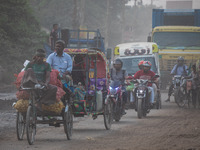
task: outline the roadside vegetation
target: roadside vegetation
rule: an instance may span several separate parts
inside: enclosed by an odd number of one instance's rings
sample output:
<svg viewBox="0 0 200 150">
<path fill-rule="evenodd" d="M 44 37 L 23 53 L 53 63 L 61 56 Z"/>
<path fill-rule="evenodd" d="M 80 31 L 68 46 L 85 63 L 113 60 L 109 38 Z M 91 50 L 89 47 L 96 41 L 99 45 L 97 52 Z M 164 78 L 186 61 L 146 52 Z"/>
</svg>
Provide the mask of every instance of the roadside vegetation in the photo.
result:
<svg viewBox="0 0 200 150">
<path fill-rule="evenodd" d="M 127 0 L 80 0 L 19 0 L 2 0 L 0 4 L 0 46 L 0 83 L 10 84 L 15 81 L 14 73 L 19 73 L 23 66 L 24 60 L 30 60 L 36 49 L 43 46 L 43 44 L 48 42 L 48 36 L 53 24 L 58 23 L 61 28 L 78 29 L 78 28 L 95 30 L 99 29 L 102 35 L 105 39 L 105 44 L 106 48 L 114 48 L 118 44 L 123 42 L 146 41 L 147 36 L 151 30 L 151 9 L 157 7 L 153 5 L 143 5 L 139 3 L 132 7 L 130 6 L 126 6 Z"/>
</svg>

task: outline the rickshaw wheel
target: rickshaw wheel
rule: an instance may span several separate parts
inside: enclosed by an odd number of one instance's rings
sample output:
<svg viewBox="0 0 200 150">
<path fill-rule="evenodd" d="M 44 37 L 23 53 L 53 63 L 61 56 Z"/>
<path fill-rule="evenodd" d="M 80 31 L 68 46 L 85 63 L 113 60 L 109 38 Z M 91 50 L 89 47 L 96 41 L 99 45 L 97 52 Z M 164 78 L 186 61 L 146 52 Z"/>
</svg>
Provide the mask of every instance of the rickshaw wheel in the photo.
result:
<svg viewBox="0 0 200 150">
<path fill-rule="evenodd" d="M 109 130 L 111 127 L 113 119 L 112 115 L 112 111 L 113 107 L 112 103 L 110 99 L 108 99 L 108 103 L 104 105 L 104 124 L 106 129 Z"/>
<path fill-rule="evenodd" d="M 33 107 L 30 105 L 27 110 L 26 119 L 26 128 L 27 138 L 29 145 L 32 145 L 33 144 L 35 140 L 36 128 L 36 117 L 34 112 L 33 111 Z"/>
<path fill-rule="evenodd" d="M 25 132 L 25 117 L 21 112 L 17 112 L 16 128 L 17 136 L 18 140 L 23 140 L 24 130 Z"/>
<path fill-rule="evenodd" d="M 64 113 L 64 130 L 66 134 L 68 140 L 71 140 L 72 136 L 73 123 L 73 119 L 72 108 L 71 106 L 68 106 L 68 110 L 65 112 Z"/>
</svg>

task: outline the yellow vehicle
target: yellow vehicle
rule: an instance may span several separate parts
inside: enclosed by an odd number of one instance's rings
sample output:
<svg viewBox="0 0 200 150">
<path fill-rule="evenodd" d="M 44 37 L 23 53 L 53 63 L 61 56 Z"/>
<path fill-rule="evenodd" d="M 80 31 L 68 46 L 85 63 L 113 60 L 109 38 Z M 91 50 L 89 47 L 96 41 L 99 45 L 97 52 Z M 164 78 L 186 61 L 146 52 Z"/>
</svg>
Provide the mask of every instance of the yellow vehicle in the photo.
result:
<svg viewBox="0 0 200 150">
<path fill-rule="evenodd" d="M 162 87 L 166 86 L 170 80 L 169 77 L 170 72 L 175 64 L 177 63 L 177 59 L 179 56 L 183 56 L 185 60 L 185 62 L 188 67 L 199 59 L 200 59 L 200 27 L 188 26 L 158 26 L 153 29 L 152 36 L 152 41 L 156 43 L 157 43 L 159 50 L 159 61 L 161 74 Z M 169 80 L 166 80 L 168 78 Z"/>
<path fill-rule="evenodd" d="M 170 72 L 175 64 L 177 63 L 177 58 L 180 56 L 184 56 L 185 62 L 188 67 L 193 63 L 200 59 L 200 9 L 153 9 L 152 14 L 152 35 L 148 37 L 148 41 L 154 42 L 158 45 L 159 53 L 159 57 L 161 76 L 162 88 L 166 88 L 166 85 L 171 81 L 170 76 Z"/>
</svg>

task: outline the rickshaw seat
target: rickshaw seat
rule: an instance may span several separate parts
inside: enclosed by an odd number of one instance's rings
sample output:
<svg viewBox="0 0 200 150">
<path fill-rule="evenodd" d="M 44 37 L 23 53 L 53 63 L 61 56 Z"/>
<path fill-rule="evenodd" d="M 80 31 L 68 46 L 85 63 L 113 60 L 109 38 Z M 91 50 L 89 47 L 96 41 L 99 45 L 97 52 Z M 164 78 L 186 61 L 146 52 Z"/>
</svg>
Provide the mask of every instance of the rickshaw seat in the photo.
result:
<svg viewBox="0 0 200 150">
<path fill-rule="evenodd" d="M 97 78 L 96 83 L 97 81 L 97 89 L 96 90 L 98 91 L 102 90 L 106 88 L 106 78 Z M 95 91 L 95 80 L 94 78 L 90 78 L 90 80 L 88 90 L 88 94 L 90 95 L 94 95 Z"/>
</svg>

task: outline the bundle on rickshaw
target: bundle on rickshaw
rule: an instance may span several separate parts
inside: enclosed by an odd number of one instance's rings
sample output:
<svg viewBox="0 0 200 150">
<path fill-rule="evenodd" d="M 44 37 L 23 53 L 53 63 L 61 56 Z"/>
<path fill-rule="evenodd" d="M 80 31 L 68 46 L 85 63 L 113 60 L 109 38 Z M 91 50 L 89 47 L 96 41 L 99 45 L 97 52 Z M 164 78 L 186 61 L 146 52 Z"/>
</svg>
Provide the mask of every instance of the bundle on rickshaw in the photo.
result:
<svg viewBox="0 0 200 150">
<path fill-rule="evenodd" d="M 50 74 L 50 84 L 57 86 L 56 100 L 57 100 L 55 104 L 47 105 L 42 104 L 42 109 L 46 111 L 53 112 L 59 115 L 64 107 L 63 102 L 62 103 L 61 98 L 65 95 L 65 91 L 63 90 L 63 86 L 61 82 L 58 78 L 59 72 L 56 70 L 52 70 Z M 23 77 L 24 73 L 24 70 L 17 75 L 16 76 L 17 78 L 15 84 L 18 90 L 16 94 L 16 96 L 18 100 L 14 106 L 14 108 L 18 110 L 20 112 L 26 112 L 27 109 L 29 104 L 29 100 L 30 94 L 26 91 L 20 90 L 21 81 Z"/>
</svg>

